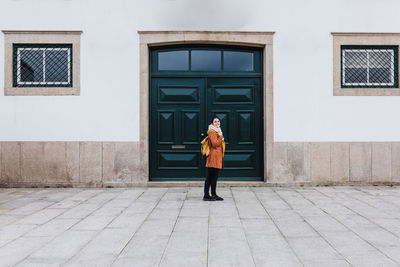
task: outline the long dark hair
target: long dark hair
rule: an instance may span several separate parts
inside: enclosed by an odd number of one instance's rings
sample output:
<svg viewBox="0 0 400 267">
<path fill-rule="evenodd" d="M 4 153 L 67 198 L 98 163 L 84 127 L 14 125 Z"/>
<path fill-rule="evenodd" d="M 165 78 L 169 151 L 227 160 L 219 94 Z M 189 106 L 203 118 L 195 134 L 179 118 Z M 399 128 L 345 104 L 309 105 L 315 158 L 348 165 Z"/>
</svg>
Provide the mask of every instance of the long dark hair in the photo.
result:
<svg viewBox="0 0 400 267">
<path fill-rule="evenodd" d="M 211 120 L 211 123 L 209 124 L 213 124 L 214 119 L 216 119 L 221 120 L 216 116 L 214 115 Z"/>
</svg>

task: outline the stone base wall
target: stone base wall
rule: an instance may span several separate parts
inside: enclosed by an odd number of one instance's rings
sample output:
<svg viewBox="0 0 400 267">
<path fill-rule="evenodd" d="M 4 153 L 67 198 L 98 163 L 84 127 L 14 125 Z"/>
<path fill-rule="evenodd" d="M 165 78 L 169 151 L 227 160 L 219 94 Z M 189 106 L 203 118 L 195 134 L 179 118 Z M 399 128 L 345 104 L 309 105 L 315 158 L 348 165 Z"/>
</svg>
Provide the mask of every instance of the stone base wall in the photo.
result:
<svg viewBox="0 0 400 267">
<path fill-rule="evenodd" d="M 319 185 L 344 184 L 368 184 L 377 183 L 396 184 L 400 183 L 400 142 L 276 142 L 268 148 L 273 150 L 272 173 L 268 179 L 268 183 L 282 184 L 288 184 L 292 183 L 301 184 Z"/>
<path fill-rule="evenodd" d="M 78 186 L 97 187 L 102 186 L 108 183 L 122 183 L 131 184 L 148 182 L 141 180 L 143 170 L 140 163 L 139 142 L 0 142 L 0 185 L 7 186 Z"/>
<path fill-rule="evenodd" d="M 105 186 L 122 187 L 135 186 L 152 186 L 148 182 L 145 168 L 143 164 L 139 142 L 0 142 L 0 186 L 15 187 L 55 186 L 60 187 L 100 187 Z M 272 152 L 272 156 L 264 164 L 267 169 L 268 176 L 265 183 L 253 183 L 258 186 L 325 185 L 380 184 L 400 184 L 400 142 L 275 142 L 267 145 L 266 149 Z M 193 183 L 173 183 L 169 182 L 165 185 L 176 185 L 187 186 Z M 254 185 L 250 182 L 241 185 Z"/>
</svg>

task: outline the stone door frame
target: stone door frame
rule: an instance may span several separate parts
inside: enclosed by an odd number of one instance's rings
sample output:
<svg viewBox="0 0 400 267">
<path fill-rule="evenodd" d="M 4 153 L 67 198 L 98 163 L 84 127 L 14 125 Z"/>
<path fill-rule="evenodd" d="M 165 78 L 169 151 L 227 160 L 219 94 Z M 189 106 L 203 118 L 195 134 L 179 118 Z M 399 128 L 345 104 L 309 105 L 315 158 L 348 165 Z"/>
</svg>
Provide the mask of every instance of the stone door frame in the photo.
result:
<svg viewBox="0 0 400 267">
<path fill-rule="evenodd" d="M 149 47 L 179 44 L 218 44 L 259 47 L 263 49 L 263 104 L 264 132 L 263 136 L 264 144 L 264 183 L 272 177 L 273 161 L 273 111 L 273 38 L 274 32 L 254 32 L 232 31 L 138 31 L 140 42 L 140 143 L 140 175 L 143 180 L 149 181 L 149 96 L 150 92 L 149 87 L 150 78 L 149 61 L 150 57 L 149 52 Z"/>
</svg>

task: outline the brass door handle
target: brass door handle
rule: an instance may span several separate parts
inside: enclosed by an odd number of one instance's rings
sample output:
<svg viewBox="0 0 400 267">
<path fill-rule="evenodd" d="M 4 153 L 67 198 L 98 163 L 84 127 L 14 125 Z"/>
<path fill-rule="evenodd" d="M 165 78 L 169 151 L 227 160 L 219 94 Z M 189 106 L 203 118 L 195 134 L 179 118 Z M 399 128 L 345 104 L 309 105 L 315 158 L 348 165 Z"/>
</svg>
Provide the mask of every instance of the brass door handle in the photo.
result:
<svg viewBox="0 0 400 267">
<path fill-rule="evenodd" d="M 171 149 L 184 149 L 187 147 L 184 145 L 173 145 L 172 144 Z"/>
</svg>

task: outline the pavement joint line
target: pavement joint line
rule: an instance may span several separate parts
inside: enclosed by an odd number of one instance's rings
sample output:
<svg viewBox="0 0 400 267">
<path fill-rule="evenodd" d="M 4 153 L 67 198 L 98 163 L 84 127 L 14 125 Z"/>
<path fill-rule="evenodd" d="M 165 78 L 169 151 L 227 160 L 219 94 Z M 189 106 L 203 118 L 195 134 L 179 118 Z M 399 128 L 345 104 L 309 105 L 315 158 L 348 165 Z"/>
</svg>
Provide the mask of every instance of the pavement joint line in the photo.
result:
<svg viewBox="0 0 400 267">
<path fill-rule="evenodd" d="M 31 229 L 20 236 L 14 239 L 13 239 L 6 243 L 1 246 L 0 247 L 1 248 L 14 241 L 24 236 L 31 231 L 43 225 L 42 223 L 41 225 L 37 225 L 37 226 Z M 63 199 L 58 201 L 59 202 L 55 202 L 57 203 L 64 200 L 65 199 L 69 197 L 70 197 L 72 196 L 67 196 L 67 197 Z M 57 216 L 46 222 L 47 223 L 53 219 L 54 219 L 62 214 L 62 213 Z M 28 216 L 35 214 L 33 213 L 29 215 Z M 15 222 L 11 222 L 13 223 L 17 222 L 16 220 Z M 27 217 L 25 216 L 20 216 L 23 217 Z M 4 226 L 10 225 L 8 224 Z M 44 246 L 43 244 L 42 248 Z M 39 250 L 41 248 L 40 246 Z M 28 257 L 30 255 L 29 253 Z M 22 195 L 21 197 L 23 197 Z"/>
<path fill-rule="evenodd" d="M 15 265 L 17 265 L 25 260 L 30 257 L 30 256 L 44 247 L 48 244 L 50 243 L 58 237 L 62 235 L 62 234 L 70 229 L 87 217 L 91 214 L 97 210 L 97 209 L 93 211 L 85 217 L 78 221 L 62 232 L 54 236 L 55 237 L 51 239 L 47 242 L 38 248 L 32 251 L 25 257 L 21 260 L 16 263 Z M 100 189 L 98 193 L 91 196 L 87 199 L 81 202 L 82 203 L 83 203 L 101 194 L 101 193 L 105 191 Z M 55 219 L 60 216 L 66 212 L 70 210 L 71 209 L 66 209 L 66 211 L 65 211 L 54 218 L 51 220 Z M 34 229 L 32 229 L 23 235 L 22 236 L 26 235 L 28 233 Z M 78 194 L 83 191 L 81 191 L 76 194 Z M 98 209 L 102 207 L 101 205 Z"/>
<path fill-rule="evenodd" d="M 233 192 L 231 186 L 229 189 L 232 195 L 232 198 L 235 205 L 238 216 L 239 222 L 240 220 L 241 228 L 245 236 L 247 245 L 249 247 L 249 251 L 250 251 L 254 266 L 257 266 L 254 258 L 254 254 L 251 248 L 246 232 L 243 225 L 242 219 L 241 219 L 239 211 L 237 205 L 236 199 Z"/>
<path fill-rule="evenodd" d="M 125 210 L 137 200 L 144 192 L 144 189 L 141 194 L 140 194 L 132 201 L 128 207 L 125 207 L 123 210 L 122 209 L 118 215 L 114 216 L 114 218 L 101 229 L 96 231 L 98 232 L 86 243 L 81 247 L 80 251 L 84 249 L 87 245 L 97 237 L 100 233 L 102 231 L 117 218 L 122 214 L 124 210 Z M 73 259 L 78 256 L 79 253 L 76 253 L 75 255 L 70 258 L 64 263 L 60 266 L 63 266 L 67 264 Z M 115 199 L 118 198 L 118 194 L 117 196 L 111 199 L 102 205 L 99 209 L 106 205 L 106 204 Z M 97 208 L 96 210 L 91 213 L 87 216 L 86 215 L 85 219 L 88 217 L 94 212 L 98 210 Z M 106 190 L 102 191 L 104 192 L 108 191 Z M 83 221 L 84 219 L 83 219 L 79 221 Z M 78 230 L 73 230 L 76 231 L 80 231 Z M 89 231 L 87 230 L 82 230 L 85 231 Z M 73 227 L 72 225 L 70 228 Z"/>
<path fill-rule="evenodd" d="M 41 209 L 28 214 L 24 214 L 21 216 L 26 216 L 33 215 L 33 214 L 42 210 L 46 209 L 56 203 L 52 203 L 47 206 L 46 206 Z M 19 208 L 23 208 L 31 204 L 45 199 L 42 198 L 44 197 L 36 199 L 35 200 L 34 202 L 29 202 L 25 205 Z M 46 191 L 45 190 L 46 189 L 41 190 L 37 192 L 36 193 L 36 194 L 42 191 Z M 51 202 L 49 201 L 48 201 L 46 202 Z M 61 201 L 64 199 L 60 200 Z M 60 201 L 56 202 L 57 203 Z M 67 198 L 66 196 L 65 198 Z M 9 213 L 8 215 L 10 215 Z"/>
<path fill-rule="evenodd" d="M 373 208 L 374 209 L 384 213 L 390 216 L 390 215 L 392 215 L 387 212 L 388 211 L 382 210 L 366 201 L 363 200 L 357 197 L 350 195 L 350 197 L 359 201 L 366 204 L 367 205 Z M 400 219 L 395 217 L 392 219 L 397 220 L 398 220 L 400 224 Z M 367 194 L 364 191 L 358 190 L 359 191 L 365 194 Z M 397 234 L 393 233 L 391 233 L 399 237 Z M 380 200 L 384 202 L 383 200 L 379 198 Z M 385 204 L 387 204 L 386 202 Z"/>
<path fill-rule="evenodd" d="M 373 187 L 371 188 L 378 189 L 380 191 L 386 191 L 382 189 L 384 189 L 384 188 L 388 189 L 391 188 L 396 189 L 394 188 L 399 188 L 399 185 L 394 185 L 390 186 L 386 185 L 386 186 L 381 185 L 379 186 L 372 186 Z M 369 189 L 371 186 L 368 187 Z"/>
<path fill-rule="evenodd" d="M 270 215 L 267 209 L 264 204 L 259 198 L 256 192 L 254 192 L 254 189 L 250 189 L 256 197 L 267 214 L 270 218 L 273 223 L 279 232 L 282 238 L 284 239 L 288 246 L 291 250 L 293 254 L 302 266 L 305 266 L 303 262 L 299 257 L 299 255 L 295 252 L 293 248 L 288 241 L 286 237 L 282 232 L 274 218 Z M 274 189 L 270 190 L 276 195 L 277 194 Z"/>
<path fill-rule="evenodd" d="M 383 196 L 377 196 L 373 195 L 370 193 L 361 189 L 357 188 L 358 191 L 362 192 L 371 196 L 376 197 L 383 201 L 384 202 L 392 205 L 396 205 L 395 206 L 400 208 L 400 204 L 390 201 L 389 201 L 384 198 L 381 197 Z M 400 202 L 400 197 L 399 200 Z M 381 190 L 380 188 L 379 190 Z"/>
<path fill-rule="evenodd" d="M 82 218 L 77 218 L 80 220 L 75 223 L 68 228 L 62 232 L 57 235 L 52 239 L 48 242 L 36 250 L 32 252 L 26 257 L 21 261 L 16 264 L 18 264 L 20 263 L 31 256 L 33 254 L 60 236 L 64 233 L 69 230 L 73 227 L 78 224 L 82 221 L 88 217 L 93 213 L 102 207 L 101 205 L 100 207 L 94 210 L 86 216 Z M 96 194 L 94 194 L 88 198 L 84 200 L 79 202 L 76 206 L 66 209 L 65 210 L 65 211 L 54 218 L 51 220 L 55 219 L 68 211 L 76 207 L 81 204 L 83 204 L 93 198 L 98 196 L 99 195 L 105 191 L 102 189 Z M 81 191 L 74 195 L 76 195 L 84 191 Z M 74 196 L 69 196 L 72 197 Z"/>
<path fill-rule="evenodd" d="M 353 265 L 348 261 L 344 255 L 337 250 L 331 243 L 308 222 L 301 214 L 294 209 L 293 208 L 293 206 L 288 202 L 278 193 L 277 193 L 280 198 L 300 216 L 305 223 L 310 226 L 313 231 L 314 231 L 339 255 L 351 266 Z M 301 196 L 305 199 L 303 195 L 298 192 L 296 191 L 298 190 L 293 190 L 293 192 L 295 192 Z M 314 203 L 309 202 L 312 204 Z"/>
<path fill-rule="evenodd" d="M 340 257 L 327 257 L 324 259 L 332 262 L 339 261 L 344 264 L 353 265 L 370 258 L 374 260 L 380 259 L 385 262 L 391 262 L 397 265 L 399 260 L 396 250 L 399 246 L 396 234 L 391 233 L 389 229 L 397 229 L 396 223 L 399 218 L 393 218 L 397 213 L 390 214 L 390 205 L 395 208 L 398 206 L 393 203 L 400 199 L 400 190 L 391 192 L 389 188 L 385 194 L 380 194 L 378 190 L 384 192 L 386 188 L 351 187 L 347 187 L 342 190 L 338 187 L 324 188 L 326 187 L 302 188 L 292 188 L 288 190 L 275 189 L 271 188 L 259 190 L 259 188 L 233 188 L 229 187 L 226 191 L 231 193 L 232 197 L 229 201 L 229 207 L 233 208 L 234 204 L 237 215 L 242 210 L 244 202 L 251 205 L 255 205 L 256 210 L 242 213 L 244 217 L 238 216 L 235 220 L 240 219 L 240 227 L 244 233 L 248 247 L 250 247 L 249 241 L 253 242 L 251 232 L 246 232 L 244 226 L 247 218 L 259 217 L 266 213 L 270 218 L 265 220 L 271 219 L 279 233 L 276 238 L 280 237 L 278 241 L 292 259 L 302 265 L 309 264 L 309 257 L 304 257 L 304 264 L 293 249 L 291 245 L 283 234 L 276 223 L 288 216 L 294 216 L 308 224 L 319 236 L 333 248 Z M 32 261 L 45 263 L 43 254 L 37 258 L 31 256 L 38 251 L 44 252 L 42 248 L 46 246 L 50 248 L 49 244 L 56 244 L 54 240 L 58 238 L 57 244 L 61 245 L 61 235 L 69 242 L 70 240 L 66 234 L 72 228 L 96 212 L 102 208 L 100 217 L 105 216 L 109 218 L 106 222 L 101 224 L 100 230 L 73 230 L 76 237 L 81 236 L 76 232 L 87 232 L 87 237 L 83 238 L 79 238 L 79 246 L 74 242 L 71 243 L 74 249 L 70 256 L 63 259 L 62 265 L 67 265 L 73 263 L 82 254 L 81 250 L 95 243 L 93 240 L 106 229 L 115 220 L 121 216 L 129 207 L 133 207 L 134 203 L 140 202 L 140 198 L 149 189 L 143 189 L 140 193 L 124 194 L 122 198 L 121 194 L 130 188 L 121 191 L 113 189 L 98 189 L 93 190 L 89 190 L 71 191 L 68 194 L 61 190 L 44 189 L 39 191 L 32 190 L 14 191 L 19 198 L 34 202 L 47 201 L 53 203 L 47 207 L 42 207 L 43 202 L 31 207 L 42 208 L 30 214 L 24 215 L 16 215 L 7 219 L 6 223 L 3 227 L 7 225 L 22 225 L 27 223 L 35 227 L 27 231 L 23 231 L 25 227 L 19 228 L 14 231 L 10 232 L 10 236 L 19 235 L 0 247 L 1 254 L 10 253 L 12 264 L 23 264 Z M 204 265 L 208 266 L 213 263 L 211 258 L 209 263 L 210 233 L 211 225 L 210 223 L 212 207 L 218 207 L 217 203 L 207 203 L 197 200 L 200 191 L 195 194 L 187 192 L 181 192 L 177 198 L 172 198 L 176 195 L 167 195 L 175 189 L 163 188 L 162 190 L 156 191 L 151 191 L 148 197 L 142 199 L 143 204 L 145 199 L 151 200 L 149 205 L 145 205 L 147 212 L 143 212 L 143 218 L 135 223 L 136 227 L 130 231 L 128 236 L 124 236 L 123 242 L 118 241 L 118 251 L 113 252 L 112 256 L 108 258 L 115 266 L 123 257 L 123 251 L 127 252 L 127 247 L 139 234 L 139 230 L 144 228 L 143 225 L 149 218 L 165 201 L 172 200 L 180 204 L 180 209 L 178 215 L 172 214 L 175 219 L 167 228 L 169 235 L 157 251 L 157 255 L 161 255 L 158 265 L 164 265 L 170 253 L 170 248 L 174 249 L 173 235 L 178 225 L 179 218 L 188 217 L 195 218 L 198 216 L 183 216 L 183 207 L 187 204 L 208 204 L 203 206 L 208 211 L 208 215 L 204 213 L 207 218 L 202 225 L 209 228 L 204 228 L 204 233 L 208 232 L 207 242 L 202 243 L 201 248 L 207 245 L 206 255 L 202 248 L 201 259 L 204 259 L 207 255 L 207 260 Z M 355 243 L 360 245 L 350 250 L 357 249 L 359 257 L 353 258 L 353 254 L 349 254 L 340 243 L 335 242 L 335 233 L 331 236 L 329 231 L 336 230 L 329 228 L 321 228 L 320 223 L 325 221 L 324 219 L 332 219 L 332 226 L 344 226 L 336 229 L 343 233 L 338 240 L 342 240 L 346 246 L 353 246 L 348 241 L 350 237 L 355 240 Z M 59 217 L 74 208 L 79 212 L 79 206 L 90 202 L 92 204 L 89 206 L 77 214 L 80 218 L 84 214 L 83 218 L 67 219 L 64 224 Z M 18 244 L 25 240 L 31 240 L 38 243 L 30 245 L 20 252 L 9 250 Z M 46 225 L 51 226 L 51 232 L 47 232 L 41 231 L 37 237 L 27 236 L 38 228 Z M 247 249 L 244 247 L 243 253 L 246 257 L 248 266 L 253 264 L 258 260 L 257 255 L 253 255 L 252 248 L 249 249 L 253 259 L 247 258 L 248 254 Z M 21 208 L 26 205 L 26 201 L 18 201 L 10 211 Z M 76 198 L 77 206 L 72 202 L 67 201 L 59 208 L 52 206 L 66 200 Z M 300 256 L 308 248 L 300 246 L 298 252 Z M 384 214 L 388 214 L 387 221 L 379 220 Z M 42 211 L 47 211 L 44 218 L 38 216 Z M 365 223 L 359 228 L 357 223 L 358 219 Z M 261 248 L 261 243 L 257 243 L 253 249 Z M 32 218 L 24 224 L 21 220 L 26 218 Z M 124 226 L 112 227 L 112 228 L 129 229 Z M 59 223 L 63 224 L 62 229 L 55 227 Z M 379 213 L 379 206 L 384 207 L 382 213 Z M 0 190 L 0 197 L 5 196 L 3 191 Z M 258 210 L 259 203 L 264 210 Z M 71 212 L 69 217 L 74 217 L 75 213 Z M 336 248 L 348 257 L 346 259 Z M 36 191 L 34 197 L 30 196 L 33 191 Z M 369 229 L 373 231 L 373 235 L 369 235 Z M 385 238 L 379 236 L 379 232 L 383 234 Z M 322 251 L 317 246 L 315 251 Z M 47 220 L 55 214 L 58 216 Z M 57 255 L 63 252 L 56 250 Z M 31 209 L 26 208 L 22 213 Z M 46 190 L 49 190 L 50 194 L 46 194 Z M 257 200 L 253 200 L 252 193 Z M 388 202 L 382 199 L 392 200 Z M 315 257 L 314 253 L 309 256 Z M 51 209 L 59 209 L 59 211 L 53 210 Z M 23 234 L 18 234 L 19 232 L 24 232 Z M 46 220 L 43 224 L 42 219 Z M 134 199 L 128 196 L 134 196 Z M 250 200 L 248 203 L 246 197 Z M 15 224 L 18 221 L 22 223 Z M 59 191 L 60 195 L 56 196 Z M 47 200 L 41 196 L 42 194 Z M 314 225 L 314 217 L 316 221 Z M 221 224 L 223 228 L 225 224 Z M 326 246 L 319 246 L 323 248 Z M 95 198 L 96 200 L 90 201 Z M 87 211 L 91 212 L 86 214 Z"/>
<path fill-rule="evenodd" d="M 387 232 L 393 235 L 398 238 L 400 237 L 400 236 L 396 234 L 385 228 L 379 224 L 371 220 L 371 219 L 355 210 L 347 205 L 343 204 L 341 204 L 356 214 L 372 223 L 373 224 L 377 226 Z M 342 194 L 344 194 L 349 197 L 355 200 L 365 204 L 366 205 L 370 206 L 375 209 L 379 211 L 378 209 L 372 206 L 367 203 L 365 203 L 362 201 L 349 195 L 350 194 L 345 192 Z M 384 213 L 389 215 L 391 214 L 385 213 L 387 212 L 382 211 Z M 393 218 L 397 220 L 399 219 Z M 399 222 L 400 224 L 400 221 Z"/>
<path fill-rule="evenodd" d="M 369 244 L 370 246 L 374 248 L 389 259 L 391 260 L 398 265 L 400 265 L 400 264 L 385 253 L 375 246 L 370 242 L 364 238 L 359 234 L 357 232 L 353 231 L 353 229 L 344 224 L 334 216 L 332 214 L 328 213 L 331 218 L 332 218 L 343 225 L 346 228 L 365 242 Z M 316 191 L 317 191 L 323 195 L 326 196 L 323 192 L 320 192 L 320 191 L 316 189 Z M 353 211 L 349 209 L 350 211 L 355 212 Z M 343 204 L 342 205 L 343 207 Z"/>
<path fill-rule="evenodd" d="M 0 206 L 9 202 L 12 202 L 19 199 L 23 198 L 23 195 L 19 195 L 21 196 L 14 197 L 13 195 L 11 199 L 8 199 L 2 202 L 0 202 Z M 16 190 L 12 190 L 11 192 L 16 192 Z M 11 195 L 7 193 L 5 193 L 8 195 Z M 3 191 L 5 190 L 0 190 Z M 2 193 L 1 191 L 0 193 Z"/>
<path fill-rule="evenodd" d="M 299 214 L 300 217 L 325 241 L 331 248 L 335 251 L 351 266 L 353 266 L 341 252 L 337 250 L 329 240 L 316 229 L 309 223 L 305 217 Z M 320 210 L 322 210 L 321 208 L 316 205 L 313 201 L 311 201 L 304 196 L 299 190 L 293 190 L 304 199 L 311 203 L 314 206 Z M 329 216 L 329 214 L 324 211 L 325 214 Z"/>
<path fill-rule="evenodd" d="M 6 243 L 0 246 L 0 248 L 1 248 L 14 241 L 18 239 L 19 238 L 23 237 L 28 233 L 34 230 L 56 218 L 61 215 L 68 210 L 66 208 L 66 210 L 55 217 L 49 220 L 42 224 L 38 224 L 34 227 L 30 229 L 24 233 L 17 237 L 13 239 L 11 239 Z M 4 225 L 6 226 L 17 223 L 27 217 L 33 215 L 38 212 L 42 211 L 49 208 L 51 206 L 66 199 L 67 198 L 72 196 L 66 196 L 66 197 L 48 206 L 43 208 L 44 209 L 39 210 L 27 215 L 21 215 L 21 217 L 17 220 L 8 224 Z M 26 224 L 21 224 L 24 225 L 28 225 Z M 26 205 L 22 206 L 25 207 Z M 40 190 L 43 191 L 45 190 Z M 27 205 L 29 205 L 28 203 Z M 29 225 L 31 225 L 30 223 Z"/>
<path fill-rule="evenodd" d="M 172 235 L 173 235 L 175 227 L 176 227 L 177 222 L 179 218 L 184 205 L 185 201 L 187 197 L 188 191 L 186 191 L 185 198 L 182 202 L 181 206 L 179 210 L 179 212 L 175 220 L 175 222 L 171 232 L 169 236 L 166 244 L 160 259 L 158 265 L 156 266 L 160 266 L 165 256 L 165 253 L 168 247 L 168 245 L 170 241 Z M 171 190 L 169 189 L 168 189 L 167 192 Z"/>
<path fill-rule="evenodd" d="M 132 236 L 129 240 L 121 250 L 118 255 L 114 259 L 110 265 L 111 266 L 113 266 L 116 261 L 120 256 L 122 252 L 126 249 L 127 246 L 135 236 L 136 234 L 141 228 L 145 222 L 146 222 L 150 215 L 154 210 L 161 200 L 165 195 L 168 191 L 168 188 L 158 200 L 155 204 L 152 209 L 143 220 L 142 222 L 133 234 Z M 146 188 L 143 193 L 144 194 L 149 188 Z"/>
</svg>

